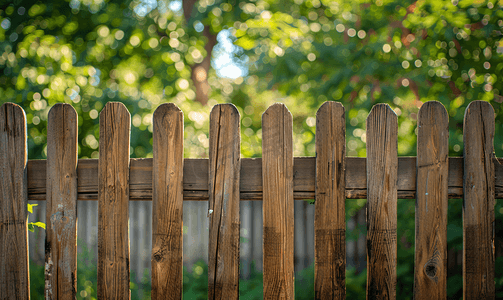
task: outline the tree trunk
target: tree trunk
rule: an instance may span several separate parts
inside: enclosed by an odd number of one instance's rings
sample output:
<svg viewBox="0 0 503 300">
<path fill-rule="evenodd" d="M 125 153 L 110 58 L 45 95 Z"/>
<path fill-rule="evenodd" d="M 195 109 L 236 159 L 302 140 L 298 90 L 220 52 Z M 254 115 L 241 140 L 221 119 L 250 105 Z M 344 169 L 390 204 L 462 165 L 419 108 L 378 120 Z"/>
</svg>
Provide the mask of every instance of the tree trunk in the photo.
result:
<svg viewBox="0 0 503 300">
<path fill-rule="evenodd" d="M 211 66 L 212 49 L 217 43 L 216 35 L 210 32 L 210 27 L 205 25 L 204 29 L 202 32 L 203 36 L 207 38 L 207 41 L 205 45 L 205 49 L 207 53 L 202 62 L 191 66 L 192 71 L 191 74 L 191 78 L 195 88 L 196 98 L 195 100 L 199 102 L 204 105 L 208 102 L 210 90 L 210 86 L 208 82 L 208 73 Z M 198 0 L 183 0 L 183 6 L 184 16 L 187 23 L 188 23 L 191 17 L 193 9 L 197 1 Z"/>
</svg>

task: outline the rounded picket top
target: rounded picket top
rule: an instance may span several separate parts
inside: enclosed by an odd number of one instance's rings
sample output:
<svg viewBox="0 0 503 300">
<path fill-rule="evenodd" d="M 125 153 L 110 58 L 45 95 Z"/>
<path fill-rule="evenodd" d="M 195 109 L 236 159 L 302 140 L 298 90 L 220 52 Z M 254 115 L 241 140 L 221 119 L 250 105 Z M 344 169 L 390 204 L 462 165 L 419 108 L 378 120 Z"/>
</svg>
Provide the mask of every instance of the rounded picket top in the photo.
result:
<svg viewBox="0 0 503 300">
<path fill-rule="evenodd" d="M 48 119 L 55 118 L 63 114 L 66 116 L 64 117 L 68 116 L 77 118 L 77 113 L 75 109 L 74 109 L 72 105 L 65 103 L 55 103 L 57 104 L 53 105 L 49 111 L 48 115 Z"/>
<path fill-rule="evenodd" d="M 319 108 L 316 113 L 317 125 L 318 127 L 318 121 L 324 117 L 327 118 L 333 118 L 334 116 L 338 116 L 343 120 L 345 120 L 345 109 L 341 102 L 331 101 L 325 101 Z"/>
<path fill-rule="evenodd" d="M 0 113 L 0 132 L 5 133 L 9 136 L 13 137 L 24 136 L 26 141 L 27 132 L 26 125 L 26 115 L 23 109 L 18 105 L 10 102 L 6 102 L 1 106 Z"/>
<path fill-rule="evenodd" d="M 444 105 L 440 102 L 435 100 L 424 102 L 418 112 L 418 121 L 421 117 L 422 114 L 424 119 L 424 117 L 429 116 L 433 118 L 440 118 L 449 120 L 448 119 L 448 115 L 447 110 L 446 110 Z"/>
<path fill-rule="evenodd" d="M 371 110 L 367 118 L 368 121 L 371 117 L 376 117 L 373 115 L 380 114 L 384 114 L 384 118 L 385 116 L 386 118 L 387 114 L 393 114 L 391 115 L 397 117 L 396 113 L 391 108 L 387 103 L 379 103 L 375 105 L 374 105 Z"/>
<path fill-rule="evenodd" d="M 180 114 L 181 114 L 182 119 L 183 121 L 183 113 L 181 109 L 175 104 L 173 103 L 164 103 L 160 105 L 159 105 L 154 112 L 154 118 L 161 118 L 167 115 Z"/>
<path fill-rule="evenodd" d="M 369 149 L 369 146 L 375 144 L 372 142 L 373 138 L 368 139 L 375 134 L 377 138 L 377 136 L 381 135 L 381 132 L 383 129 L 387 136 L 396 136 L 398 129 L 398 119 L 396 114 L 391 108 L 388 104 L 381 103 L 374 105 L 369 114 L 366 121 L 367 135 L 367 153 Z M 380 141 L 380 138 L 378 138 L 375 140 L 379 145 Z"/>
<path fill-rule="evenodd" d="M 156 140 L 161 137 L 166 134 L 165 130 L 160 127 L 164 127 L 169 130 L 169 128 L 174 127 L 180 126 L 182 131 L 182 138 L 183 136 L 183 130 L 184 116 L 183 112 L 176 104 L 172 103 L 163 103 L 156 108 L 153 115 L 153 127 L 154 133 L 153 138 Z M 159 130 L 163 132 L 159 134 L 154 134 Z M 182 146 L 183 144 L 183 137 L 182 139 Z"/>
<path fill-rule="evenodd" d="M 292 114 L 284 103 L 278 103 L 275 103 L 269 106 L 265 112 L 263 113 L 262 118 L 263 120 L 265 117 L 265 115 L 274 114 L 278 115 L 285 114 L 286 114 L 287 111 L 291 118 L 292 116 Z"/>
<path fill-rule="evenodd" d="M 107 102 L 105 106 L 100 113 L 100 121 L 103 116 L 110 114 L 110 117 L 112 117 L 116 119 L 118 116 L 125 117 L 130 120 L 130 114 L 128 110 L 125 105 L 121 102 Z"/>
<path fill-rule="evenodd" d="M 489 151 L 490 154 L 494 151 L 494 147 L 493 140 L 494 142 L 495 125 L 494 110 L 492 106 L 489 102 L 478 100 L 469 103 L 465 111 L 463 126 L 463 142 L 464 140 L 463 154 L 465 158 L 468 152 L 477 151 Z M 477 149 L 483 145 L 484 150 Z M 464 163 L 466 164 L 467 160 L 465 159 Z"/>
<path fill-rule="evenodd" d="M 262 120 L 263 140 L 264 138 L 264 128 L 267 127 L 279 126 L 284 128 L 284 124 L 292 130 L 293 124 L 293 118 L 291 113 L 288 109 L 285 104 L 281 103 L 274 103 L 268 107 L 266 111 L 262 115 Z M 266 134 L 270 131 L 266 130 L 265 132 Z M 289 133 L 293 135 L 293 132 Z"/>
<path fill-rule="evenodd" d="M 64 103 L 57 103 L 49 110 L 47 128 L 47 161 L 60 160 L 63 156 L 69 160 L 64 163 L 77 164 L 78 134 L 78 116 L 76 111 L 72 105 Z M 48 162 L 48 168 L 50 169 L 54 166 Z M 74 157 L 73 161 L 68 159 L 72 156 Z"/>
<path fill-rule="evenodd" d="M 215 114 L 224 112 L 222 113 L 226 114 L 227 113 L 232 116 L 235 115 L 237 115 L 239 119 L 240 118 L 240 114 L 235 105 L 231 103 L 227 103 L 223 104 L 217 104 L 214 106 L 213 107 L 210 114 L 210 119 Z"/>
<path fill-rule="evenodd" d="M 488 115 L 492 117 L 487 119 L 492 119 L 494 124 L 494 110 L 492 106 L 489 102 L 480 100 L 475 100 L 468 104 L 468 105 L 465 110 L 464 121 L 465 122 L 467 122 L 467 118 L 474 116 L 479 113 L 483 116 L 487 116 Z"/>
<path fill-rule="evenodd" d="M 319 107 L 318 112 L 329 108 L 340 108 L 344 109 L 344 107 L 342 103 L 338 101 L 326 101 Z"/>
<path fill-rule="evenodd" d="M 219 148 L 220 138 L 221 135 L 228 135 L 232 137 L 232 139 L 239 141 L 235 146 L 238 152 L 240 152 L 240 143 L 241 138 L 240 133 L 240 114 L 235 105 L 229 103 L 227 104 L 218 104 L 213 107 L 210 114 L 210 124 L 209 135 L 210 139 L 209 152 L 210 157 L 212 157 L 212 153 L 217 153 Z"/>
</svg>

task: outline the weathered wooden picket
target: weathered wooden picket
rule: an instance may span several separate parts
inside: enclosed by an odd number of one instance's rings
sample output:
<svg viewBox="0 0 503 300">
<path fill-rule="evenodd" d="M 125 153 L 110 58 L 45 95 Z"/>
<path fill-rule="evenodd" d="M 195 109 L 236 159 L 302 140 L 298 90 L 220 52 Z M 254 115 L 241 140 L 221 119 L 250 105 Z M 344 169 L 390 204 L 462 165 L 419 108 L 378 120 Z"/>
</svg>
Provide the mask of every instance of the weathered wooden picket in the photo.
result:
<svg viewBox="0 0 503 300">
<path fill-rule="evenodd" d="M 446 299 L 447 271 L 447 198 L 463 198 L 463 286 L 465 299 L 494 299 L 494 199 L 503 197 L 503 168 L 493 154 L 494 112 L 489 102 L 471 102 L 464 113 L 464 158 L 448 157 L 448 116 L 445 109 L 438 101 L 423 103 L 418 115 L 417 157 L 397 157 L 397 117 L 387 104 L 375 105 L 367 118 L 367 158 L 345 157 L 345 109 L 339 102 L 327 102 L 318 109 L 316 125 L 316 157 L 293 157 L 292 116 L 284 104 L 273 104 L 262 116 L 263 158 L 240 158 L 240 115 L 232 104 L 214 106 L 210 116 L 209 159 L 183 159 L 183 113 L 173 104 L 163 104 L 155 111 L 153 119 L 153 159 L 130 159 L 130 114 L 122 103 L 108 103 L 100 114 L 99 159 L 77 160 L 77 114 L 69 104 L 55 104 L 49 112 L 47 136 L 47 160 L 27 160 L 27 136 L 25 114 L 21 107 L 10 103 L 2 104 L 0 113 L 0 299 L 29 299 L 26 203 L 28 199 L 47 201 L 46 280 L 46 299 L 73 299 L 76 295 L 76 209 L 78 200 L 99 200 L 98 253 L 98 298 L 103 299 L 129 299 L 129 200 L 153 200 L 152 299 L 180 299 L 182 295 L 182 220 L 183 200 L 209 200 L 208 298 L 213 299 L 234 299 L 239 297 L 239 200 L 263 200 L 264 299 L 294 299 L 294 258 L 293 253 L 294 199 L 315 199 L 315 295 L 317 299 L 345 299 L 345 198 L 367 198 L 367 299 L 395 299 L 397 275 L 397 198 L 416 199 L 415 299 Z"/>
</svg>

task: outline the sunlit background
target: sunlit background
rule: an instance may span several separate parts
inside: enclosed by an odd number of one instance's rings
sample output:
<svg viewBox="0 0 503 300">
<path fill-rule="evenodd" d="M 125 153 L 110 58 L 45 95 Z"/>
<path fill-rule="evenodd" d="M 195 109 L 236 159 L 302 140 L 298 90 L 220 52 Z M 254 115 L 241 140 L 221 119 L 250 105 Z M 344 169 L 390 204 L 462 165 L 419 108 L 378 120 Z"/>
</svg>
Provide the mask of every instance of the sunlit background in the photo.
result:
<svg viewBox="0 0 503 300">
<path fill-rule="evenodd" d="M 473 100 L 488 100 L 494 108 L 496 117 L 495 152 L 498 157 L 503 156 L 502 108 L 503 96 L 503 0 L 352 0 L 292 0 L 245 0 L 233 1 L 211 0 L 81 0 L 41 1 L 17 0 L 0 3 L 0 103 L 13 102 L 25 108 L 28 125 L 28 148 L 30 160 L 47 158 L 46 134 L 48 110 L 57 102 L 72 104 L 79 116 L 79 158 L 97 158 L 99 142 L 99 113 L 108 101 L 122 101 L 131 113 L 131 157 L 152 157 L 152 121 L 154 109 L 162 103 L 173 102 L 184 111 L 184 157 L 203 158 L 208 156 L 209 112 L 216 103 L 234 103 L 241 115 L 241 152 L 243 157 L 261 157 L 261 114 L 274 102 L 285 103 L 294 117 L 294 156 L 315 156 L 314 138 L 317 110 L 324 101 L 340 101 L 346 109 L 347 156 L 366 156 L 366 118 L 374 103 L 388 103 L 398 116 L 398 155 L 416 155 L 416 120 L 418 110 L 426 100 L 439 100 L 449 113 L 449 151 L 451 156 L 461 156 L 463 152 L 462 124 L 466 106 Z M 364 290 L 365 246 L 359 239 L 365 234 L 364 210 L 365 200 L 347 201 L 348 235 L 348 296 L 357 297 Z M 411 294 L 413 277 L 414 203 L 406 200 L 399 208 L 399 299 L 407 299 Z M 449 209 L 448 239 L 450 256 L 449 279 L 449 298 L 459 298 L 462 284 L 457 260 L 461 254 L 461 205 L 453 200 Z M 191 247 L 203 257 L 207 223 L 196 221 L 207 209 L 187 202 L 184 239 L 199 242 Z M 254 222 L 243 221 L 241 235 L 250 242 L 242 244 L 243 258 L 260 262 L 260 230 L 259 217 L 250 217 Z M 95 246 L 95 204 L 87 204 L 89 208 L 79 207 L 79 227 L 87 229 L 90 233 L 79 231 L 79 235 L 91 248 Z M 301 240 L 312 238 L 310 229 L 297 229 L 296 268 L 298 272 L 312 263 L 311 249 Z M 131 219 L 131 240 L 138 240 L 151 209 L 146 203 Z M 312 205 L 296 205 L 296 224 L 312 224 Z M 37 263 L 43 263 L 43 231 L 32 235 L 32 256 L 41 251 Z M 132 265 L 138 274 L 148 266 L 150 250 L 131 247 L 143 257 Z M 79 279 L 79 298 L 91 298 L 93 279 Z M 260 214 L 261 208 L 254 204 L 243 203 L 242 219 Z M 502 297 L 502 260 L 497 258 L 497 286 Z M 33 218 L 44 220 L 43 201 Z M 249 278 L 252 267 L 243 261 L 244 278 Z M 495 209 L 498 225 L 503 211 L 499 201 Z M 501 256 L 501 239 L 495 239 L 496 253 Z M 187 261 L 195 262 L 197 254 L 186 252 Z M 148 286 L 137 273 L 137 286 Z M 200 277 L 205 263 L 194 269 Z M 142 287 L 132 295 L 141 298 Z"/>
</svg>

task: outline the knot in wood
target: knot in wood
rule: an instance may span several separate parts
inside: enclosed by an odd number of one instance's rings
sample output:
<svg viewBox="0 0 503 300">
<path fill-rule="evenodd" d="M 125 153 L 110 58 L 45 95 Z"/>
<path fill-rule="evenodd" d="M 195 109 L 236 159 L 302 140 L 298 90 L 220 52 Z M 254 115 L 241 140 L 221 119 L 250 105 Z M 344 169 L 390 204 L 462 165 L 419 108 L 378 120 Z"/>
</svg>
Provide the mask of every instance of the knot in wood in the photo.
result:
<svg viewBox="0 0 503 300">
<path fill-rule="evenodd" d="M 435 263 L 430 261 L 431 262 L 426 263 L 424 267 L 424 271 L 425 273 L 428 277 L 436 282 L 437 280 L 437 270 L 438 272 L 437 266 Z"/>
</svg>

